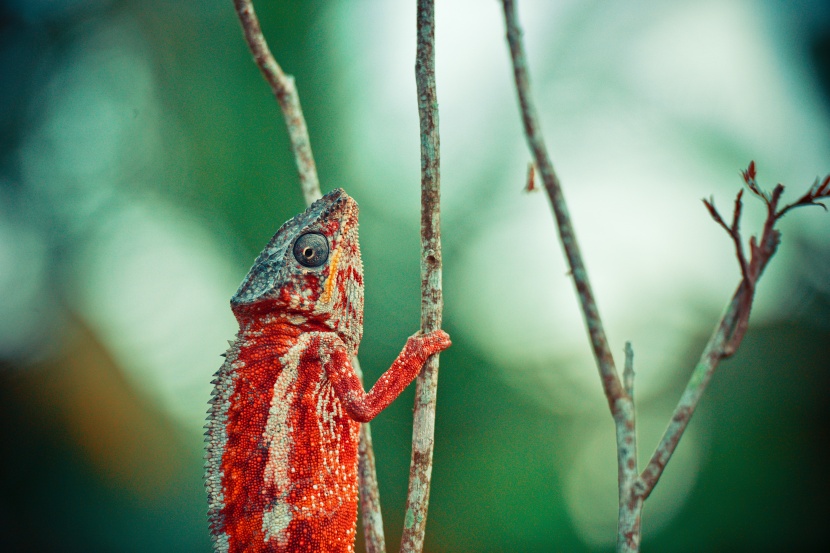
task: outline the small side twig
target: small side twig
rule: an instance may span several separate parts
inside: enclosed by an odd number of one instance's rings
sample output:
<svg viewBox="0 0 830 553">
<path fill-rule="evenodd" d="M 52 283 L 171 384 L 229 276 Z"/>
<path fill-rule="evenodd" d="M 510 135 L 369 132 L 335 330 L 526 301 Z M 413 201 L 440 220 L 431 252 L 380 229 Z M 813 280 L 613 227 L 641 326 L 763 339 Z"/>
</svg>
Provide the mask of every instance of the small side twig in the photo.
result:
<svg viewBox="0 0 830 553">
<path fill-rule="evenodd" d="M 440 145 L 438 123 L 438 107 L 435 76 L 435 15 L 434 0 L 417 0 L 416 82 L 420 128 L 421 181 L 421 332 L 426 333 L 440 329 L 442 318 L 442 299 L 440 221 Z M 403 553 L 419 553 L 423 548 L 426 525 L 432 465 L 438 369 L 438 354 L 428 359 L 417 379 L 413 424 L 412 454 L 404 526 L 400 550 Z"/>
<path fill-rule="evenodd" d="M 284 73 L 272 54 L 262 31 L 251 0 L 233 0 L 248 45 L 260 70 L 271 88 L 280 106 L 289 134 L 305 202 L 308 207 L 322 196 L 306 124 L 293 77 Z M 367 553 L 385 553 L 385 542 L 378 484 L 369 423 L 362 423 L 360 431 L 358 457 L 359 501 Z M 362 384 L 363 376 L 357 356 L 352 358 L 353 366 Z"/>
<path fill-rule="evenodd" d="M 704 199 L 703 203 L 716 223 L 723 228 L 732 239 L 735 245 L 738 260 L 743 278 L 747 278 L 748 269 L 744 249 L 743 242 L 740 236 L 738 225 L 742 211 L 742 200 L 743 190 L 740 190 L 736 197 L 732 225 L 727 225 L 719 213 L 714 204 L 714 198 Z"/>
<path fill-rule="evenodd" d="M 537 192 L 540 188 L 536 185 L 535 172 L 535 167 L 532 161 L 528 163 L 528 168 L 526 185 L 524 191 L 527 192 Z"/>
</svg>

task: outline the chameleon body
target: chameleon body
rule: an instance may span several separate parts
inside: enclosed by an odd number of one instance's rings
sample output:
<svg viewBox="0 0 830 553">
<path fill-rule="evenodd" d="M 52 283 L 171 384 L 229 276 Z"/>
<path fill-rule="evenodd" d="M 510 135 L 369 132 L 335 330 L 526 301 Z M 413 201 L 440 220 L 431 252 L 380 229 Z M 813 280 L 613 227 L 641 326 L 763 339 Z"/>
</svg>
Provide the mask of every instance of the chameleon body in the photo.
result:
<svg viewBox="0 0 830 553">
<path fill-rule="evenodd" d="M 338 188 L 283 225 L 261 253 L 230 302 L 240 329 L 215 377 L 206 433 L 206 480 L 210 527 L 216 552 L 353 552 L 357 512 L 357 458 L 359 423 L 369 421 L 393 401 L 416 376 L 428 356 L 450 346 L 449 338 L 443 331 L 410 337 L 401 354 L 367 394 L 364 390 L 349 360 L 356 354 L 362 334 L 363 310 L 363 275 L 358 239 L 358 208 L 356 202 Z"/>
</svg>

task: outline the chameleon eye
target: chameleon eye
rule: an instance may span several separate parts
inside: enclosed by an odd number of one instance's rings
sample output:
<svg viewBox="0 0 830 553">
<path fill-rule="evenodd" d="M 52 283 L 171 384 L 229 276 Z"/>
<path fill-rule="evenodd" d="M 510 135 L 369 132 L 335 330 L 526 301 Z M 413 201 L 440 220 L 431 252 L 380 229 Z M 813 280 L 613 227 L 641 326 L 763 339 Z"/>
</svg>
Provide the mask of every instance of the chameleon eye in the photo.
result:
<svg viewBox="0 0 830 553">
<path fill-rule="evenodd" d="M 295 258 L 302 266 L 314 268 L 322 266 L 327 261 L 329 253 L 329 246 L 326 237 L 318 233 L 307 233 L 298 237 L 293 246 L 293 253 Z"/>
</svg>

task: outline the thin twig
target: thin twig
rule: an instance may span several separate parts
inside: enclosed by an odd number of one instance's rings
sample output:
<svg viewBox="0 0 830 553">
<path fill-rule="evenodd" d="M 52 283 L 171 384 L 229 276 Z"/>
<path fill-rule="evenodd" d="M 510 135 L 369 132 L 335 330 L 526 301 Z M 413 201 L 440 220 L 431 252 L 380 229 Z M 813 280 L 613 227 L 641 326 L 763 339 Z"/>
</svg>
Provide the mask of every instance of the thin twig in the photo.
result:
<svg viewBox="0 0 830 553">
<path fill-rule="evenodd" d="M 241 23 L 246 40 L 257 64 L 279 103 L 289 134 L 305 202 L 308 207 L 322 196 L 306 124 L 293 77 L 285 74 L 271 53 L 250 0 L 234 0 L 234 4 Z M 369 423 L 361 423 L 358 454 L 359 501 L 367 553 L 385 553 L 385 542 L 378 484 Z M 357 356 L 352 358 L 353 366 L 362 384 L 363 376 Z"/>
<path fill-rule="evenodd" d="M 434 0 L 417 0 L 417 15 L 416 82 L 420 128 L 421 175 L 421 333 L 440 330 L 442 317 L 441 247 L 440 238 L 440 149 L 434 51 L 435 31 Z M 417 553 L 422 551 L 425 533 L 432 467 L 438 368 L 438 354 L 428 359 L 417 379 L 413 426 L 412 453 L 404 526 L 400 552 Z"/>
<path fill-rule="evenodd" d="M 559 234 L 571 271 L 604 391 L 615 424 L 617 447 L 619 506 L 618 547 L 620 551 L 636 551 L 639 547 L 642 500 L 632 496 L 631 492 L 640 481 L 637 463 L 636 421 L 633 397 L 633 353 L 629 344 L 626 348 L 626 365 L 622 383 L 614 362 L 571 221 L 560 183 L 547 151 L 531 96 L 527 63 L 513 0 L 502 0 L 516 86 L 526 137 L 549 198 L 555 217 Z"/>
<path fill-rule="evenodd" d="M 369 423 L 362 423 L 360 427 L 359 446 L 358 450 L 359 500 L 366 553 L 385 553 L 385 540 L 379 492 L 371 433 L 371 427 Z M 352 358 L 352 364 L 362 384 L 362 373 L 357 356 Z"/>
<path fill-rule="evenodd" d="M 243 29 L 246 40 L 257 64 L 273 92 L 279 104 L 287 126 L 294 155 L 299 174 L 302 191 L 307 205 L 322 197 L 315 163 L 313 157 L 307 128 L 293 77 L 285 74 L 271 53 L 263 34 L 251 0 L 234 0 L 234 4 Z"/>
<path fill-rule="evenodd" d="M 620 380 L 599 313 L 559 180 L 555 172 L 544 142 L 539 121 L 531 95 L 526 57 L 513 0 L 502 0 L 507 30 L 507 38 L 511 53 L 515 81 L 526 137 L 536 165 L 544 183 L 556 220 L 560 238 L 572 274 L 605 394 L 612 412 L 616 416 L 616 400 L 624 395 Z"/>
<path fill-rule="evenodd" d="M 748 188 L 767 205 L 767 216 L 759 239 L 753 236 L 750 240 L 750 259 L 748 263 L 743 255 L 743 240 L 740 233 L 740 218 L 742 211 L 739 191 L 735 203 L 732 226 L 728 227 L 722 224 L 723 220 L 711 201 L 705 203 L 714 220 L 725 229 L 735 243 L 737 255 L 742 272 L 742 279 L 730 302 L 706 345 L 674 412 L 671 420 L 648 464 L 641 474 L 643 499 L 647 498 L 660 478 L 695 410 L 699 401 L 720 361 L 734 354 L 741 342 L 746 331 L 758 280 L 777 249 L 780 241 L 780 234 L 773 226 L 790 208 L 805 205 L 813 205 L 817 199 L 827 196 L 828 188 L 815 185 L 797 202 L 778 211 L 778 206 L 784 187 L 778 184 L 771 195 L 765 192 L 756 183 L 755 163 L 751 162 L 743 177 Z"/>
<path fill-rule="evenodd" d="M 741 316 L 741 312 L 746 302 L 745 297 L 750 291 L 742 284 L 735 293 L 726 311 L 718 323 L 704 350 L 676 407 L 669 424 L 659 444 L 641 475 L 643 486 L 641 493 L 644 499 L 650 495 L 677 446 L 718 364 L 726 355 L 726 348 Z"/>
</svg>

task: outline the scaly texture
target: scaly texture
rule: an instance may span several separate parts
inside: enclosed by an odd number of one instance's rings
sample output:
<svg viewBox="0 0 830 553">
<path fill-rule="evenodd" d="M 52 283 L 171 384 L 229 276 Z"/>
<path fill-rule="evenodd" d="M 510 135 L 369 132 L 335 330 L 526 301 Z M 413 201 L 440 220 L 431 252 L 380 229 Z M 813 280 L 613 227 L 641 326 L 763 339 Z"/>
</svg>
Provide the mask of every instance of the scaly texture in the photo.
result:
<svg viewBox="0 0 830 553">
<path fill-rule="evenodd" d="M 414 378 L 428 356 L 447 348 L 451 341 L 444 331 L 410 337 L 402 352 L 369 393 L 364 392 L 349 359 L 356 354 L 362 334 L 363 304 L 363 274 L 358 239 L 358 204 L 338 188 L 283 225 L 262 252 L 230 303 L 241 328 L 216 376 L 207 427 L 206 481 L 210 524 L 216 552 L 353 552 L 357 509 L 357 457 L 359 422 L 369 421 L 393 401 Z"/>
</svg>

